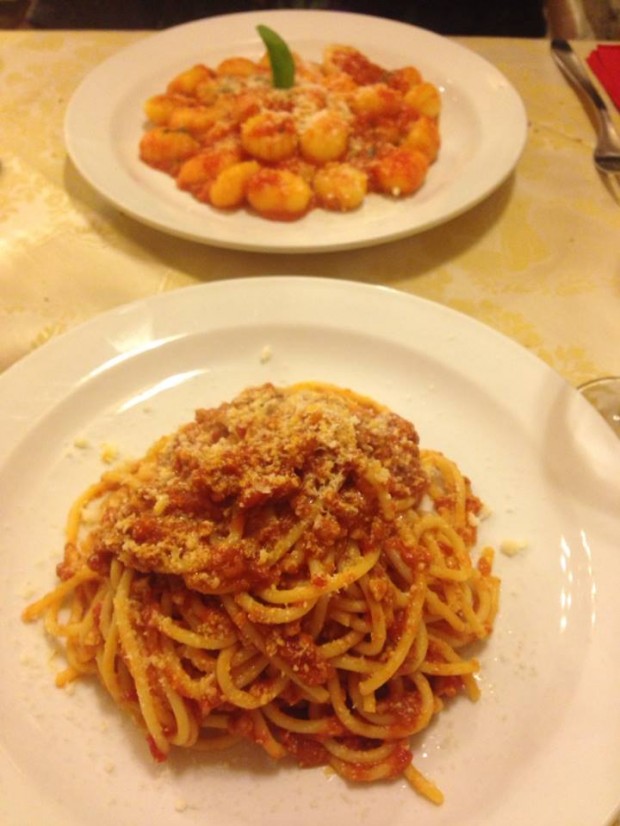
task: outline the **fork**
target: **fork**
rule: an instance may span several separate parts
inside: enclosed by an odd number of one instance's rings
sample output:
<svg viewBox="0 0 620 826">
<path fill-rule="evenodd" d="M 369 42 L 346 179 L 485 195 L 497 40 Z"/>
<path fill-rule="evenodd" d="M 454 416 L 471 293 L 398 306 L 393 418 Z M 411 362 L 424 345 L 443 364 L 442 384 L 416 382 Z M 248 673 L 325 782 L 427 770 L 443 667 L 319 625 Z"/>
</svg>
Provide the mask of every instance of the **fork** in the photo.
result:
<svg viewBox="0 0 620 826">
<path fill-rule="evenodd" d="M 579 87 L 589 98 L 595 109 L 597 117 L 597 139 L 593 154 L 594 163 L 599 171 L 609 174 L 620 174 L 620 138 L 615 130 L 605 103 L 595 87 L 590 80 L 580 59 L 566 40 L 562 39 L 552 39 L 551 44 L 552 56 L 571 81 Z"/>
</svg>

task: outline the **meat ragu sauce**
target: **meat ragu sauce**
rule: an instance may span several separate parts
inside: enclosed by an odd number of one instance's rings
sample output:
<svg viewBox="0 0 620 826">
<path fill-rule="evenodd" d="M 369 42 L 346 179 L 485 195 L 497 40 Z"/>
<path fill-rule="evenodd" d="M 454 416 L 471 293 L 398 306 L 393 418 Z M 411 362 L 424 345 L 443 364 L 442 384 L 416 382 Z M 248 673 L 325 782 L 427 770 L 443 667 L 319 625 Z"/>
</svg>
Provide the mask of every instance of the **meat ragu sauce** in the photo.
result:
<svg viewBox="0 0 620 826">
<path fill-rule="evenodd" d="M 393 524 L 383 518 L 372 481 L 373 469 L 381 463 L 388 469 L 390 494 L 397 500 L 419 501 L 426 483 L 420 467 L 417 433 L 412 425 L 396 415 L 341 393 L 317 392 L 311 387 L 291 393 L 267 385 L 244 392 L 234 402 L 197 412 L 195 419 L 161 444 L 152 459 L 147 456 L 139 468 L 140 485 L 110 496 L 94 546 L 94 555 L 115 556 L 138 570 L 180 575 L 191 589 L 217 594 L 278 583 L 282 586 L 308 565 L 308 559 L 329 560 L 327 571 L 335 568 L 346 553 L 348 540 L 353 535 L 362 549 L 398 539 Z M 292 558 L 285 554 L 275 565 L 264 549 L 288 545 L 295 541 L 298 551 Z"/>
</svg>

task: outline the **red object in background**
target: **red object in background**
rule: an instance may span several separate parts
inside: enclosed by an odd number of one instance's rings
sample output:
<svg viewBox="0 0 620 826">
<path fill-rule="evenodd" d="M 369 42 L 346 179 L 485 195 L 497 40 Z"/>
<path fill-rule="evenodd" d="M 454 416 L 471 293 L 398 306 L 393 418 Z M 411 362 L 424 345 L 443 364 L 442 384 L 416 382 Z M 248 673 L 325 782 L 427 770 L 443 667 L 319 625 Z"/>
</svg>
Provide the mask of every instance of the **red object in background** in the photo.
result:
<svg viewBox="0 0 620 826">
<path fill-rule="evenodd" d="M 608 44 L 604 45 L 599 45 L 587 58 L 587 63 L 607 92 L 618 110 L 620 111 L 620 46 Z"/>
</svg>

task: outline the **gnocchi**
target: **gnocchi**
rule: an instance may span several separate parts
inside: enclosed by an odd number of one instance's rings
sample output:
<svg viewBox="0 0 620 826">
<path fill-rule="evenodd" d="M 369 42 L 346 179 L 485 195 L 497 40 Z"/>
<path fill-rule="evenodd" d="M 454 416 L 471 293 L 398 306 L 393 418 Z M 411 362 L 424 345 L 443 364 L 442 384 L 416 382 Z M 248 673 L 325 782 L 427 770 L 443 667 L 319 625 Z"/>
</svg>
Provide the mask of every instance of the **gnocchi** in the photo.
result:
<svg viewBox="0 0 620 826">
<path fill-rule="evenodd" d="M 223 60 L 216 66 L 194 65 L 172 78 L 165 89 L 151 96 L 143 105 L 147 121 L 138 152 L 144 163 L 174 178 L 179 188 L 218 210 L 246 209 L 268 220 L 285 221 L 300 219 L 314 208 L 346 213 L 361 208 L 369 194 L 400 199 L 411 195 L 421 188 L 440 151 L 441 92 L 412 65 L 391 69 L 377 65 L 355 47 L 335 44 L 326 48 L 321 62 L 306 61 L 295 53 L 295 84 L 289 88 L 277 88 L 272 81 L 269 59 L 264 55 L 257 60 L 235 56 Z"/>
</svg>

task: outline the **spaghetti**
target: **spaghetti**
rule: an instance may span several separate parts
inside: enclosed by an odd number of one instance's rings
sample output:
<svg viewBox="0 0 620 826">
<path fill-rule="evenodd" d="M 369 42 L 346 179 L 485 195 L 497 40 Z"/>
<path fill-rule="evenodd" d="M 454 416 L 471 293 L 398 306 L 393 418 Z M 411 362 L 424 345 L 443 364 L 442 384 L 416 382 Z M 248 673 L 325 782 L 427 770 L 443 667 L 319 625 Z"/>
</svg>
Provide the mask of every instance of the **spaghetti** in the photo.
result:
<svg viewBox="0 0 620 826">
<path fill-rule="evenodd" d="M 280 389 L 268 384 L 246 390 L 229 403 L 197 412 L 194 420 L 159 441 L 141 459 L 107 472 L 78 499 L 69 514 L 64 559 L 58 566 L 58 587 L 25 610 L 24 620 L 44 619 L 48 633 L 63 644 L 68 666 L 56 679 L 61 686 L 83 675 L 96 674 L 110 695 L 144 729 L 154 758 L 164 760 L 172 746 L 219 750 L 242 738 L 253 741 L 275 759 L 292 756 L 302 767 L 326 765 L 350 781 L 374 781 L 404 776 L 417 791 L 439 804 L 442 792 L 413 766 L 410 742 L 458 692 L 477 700 L 477 660 L 464 656 L 462 648 L 491 634 L 498 605 L 499 580 L 491 574 L 492 550 L 484 547 L 475 566 L 471 555 L 481 503 L 455 464 L 440 453 L 422 450 L 413 425 L 373 401 L 330 385 L 308 383 Z"/>
</svg>

